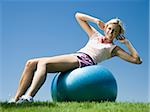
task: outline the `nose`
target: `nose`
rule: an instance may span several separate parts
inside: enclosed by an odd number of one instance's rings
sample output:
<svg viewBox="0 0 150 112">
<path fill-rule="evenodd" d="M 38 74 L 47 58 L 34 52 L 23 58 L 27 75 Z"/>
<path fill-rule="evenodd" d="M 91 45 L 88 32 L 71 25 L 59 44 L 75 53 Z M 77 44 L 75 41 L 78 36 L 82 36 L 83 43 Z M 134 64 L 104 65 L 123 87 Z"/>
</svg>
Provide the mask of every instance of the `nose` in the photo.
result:
<svg viewBox="0 0 150 112">
<path fill-rule="evenodd" d="M 114 29 L 110 30 L 110 31 L 111 35 L 114 31 Z"/>
</svg>

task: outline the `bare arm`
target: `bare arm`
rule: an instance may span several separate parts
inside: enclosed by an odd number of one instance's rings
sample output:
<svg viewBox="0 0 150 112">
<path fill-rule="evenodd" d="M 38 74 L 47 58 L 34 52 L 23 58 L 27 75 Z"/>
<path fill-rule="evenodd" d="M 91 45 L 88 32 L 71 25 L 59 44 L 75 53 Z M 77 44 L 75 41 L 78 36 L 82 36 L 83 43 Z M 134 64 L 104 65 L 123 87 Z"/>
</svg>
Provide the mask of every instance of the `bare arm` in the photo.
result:
<svg viewBox="0 0 150 112">
<path fill-rule="evenodd" d="M 136 64 L 141 64 L 142 62 L 142 61 L 138 54 L 136 50 L 130 42 L 130 41 L 124 38 L 125 39 L 120 40 L 120 42 L 125 44 L 130 52 L 130 54 L 125 51 L 119 47 L 117 46 L 113 51 L 113 53 L 114 55 L 119 57 L 126 61 Z"/>
<path fill-rule="evenodd" d="M 103 30 L 104 28 L 104 23 L 100 20 L 99 19 L 85 14 L 81 13 L 76 13 L 75 16 L 77 20 L 80 25 L 88 35 L 90 38 L 94 32 L 95 34 L 96 29 L 95 29 L 91 26 L 87 23 L 89 22 L 92 22 L 97 24 L 100 29 Z"/>
</svg>

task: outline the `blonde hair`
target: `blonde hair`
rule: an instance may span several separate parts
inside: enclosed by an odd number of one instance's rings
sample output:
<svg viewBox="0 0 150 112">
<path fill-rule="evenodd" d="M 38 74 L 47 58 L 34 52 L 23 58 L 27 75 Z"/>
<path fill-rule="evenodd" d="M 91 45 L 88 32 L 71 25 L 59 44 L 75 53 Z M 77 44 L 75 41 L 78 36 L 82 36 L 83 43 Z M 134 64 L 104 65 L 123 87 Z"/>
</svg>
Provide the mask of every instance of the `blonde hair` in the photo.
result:
<svg viewBox="0 0 150 112">
<path fill-rule="evenodd" d="M 116 18 L 110 20 L 104 25 L 108 26 L 110 24 L 118 24 L 119 25 L 121 30 L 120 29 L 120 34 L 124 34 L 125 33 L 125 29 L 123 23 L 120 19 Z"/>
</svg>

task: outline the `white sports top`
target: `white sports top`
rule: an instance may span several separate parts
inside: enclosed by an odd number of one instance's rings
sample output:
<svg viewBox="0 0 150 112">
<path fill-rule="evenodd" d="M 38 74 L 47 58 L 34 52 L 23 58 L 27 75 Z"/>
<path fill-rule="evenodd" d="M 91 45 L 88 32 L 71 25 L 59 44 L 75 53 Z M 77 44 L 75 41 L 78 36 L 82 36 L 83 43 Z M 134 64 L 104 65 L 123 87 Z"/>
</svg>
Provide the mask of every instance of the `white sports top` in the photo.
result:
<svg viewBox="0 0 150 112">
<path fill-rule="evenodd" d="M 88 42 L 83 48 L 78 51 L 78 52 L 82 52 L 87 54 L 92 58 L 95 63 L 99 63 L 107 59 L 111 58 L 111 54 L 112 50 L 117 46 L 112 43 L 104 43 L 103 44 L 102 39 L 104 39 L 104 36 L 97 31 L 90 37 L 90 38 Z"/>
</svg>

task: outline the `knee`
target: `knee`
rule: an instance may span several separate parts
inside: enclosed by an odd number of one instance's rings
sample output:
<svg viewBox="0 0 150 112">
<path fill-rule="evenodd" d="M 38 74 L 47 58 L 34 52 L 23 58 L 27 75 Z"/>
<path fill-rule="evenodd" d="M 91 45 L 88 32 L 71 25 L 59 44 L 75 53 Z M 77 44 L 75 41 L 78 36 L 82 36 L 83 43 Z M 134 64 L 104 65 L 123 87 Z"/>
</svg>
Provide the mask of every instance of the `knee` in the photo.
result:
<svg viewBox="0 0 150 112">
<path fill-rule="evenodd" d="M 43 68 L 41 69 L 44 70 L 47 72 L 51 69 L 53 68 L 54 64 L 55 63 L 52 63 L 49 59 L 49 61 L 46 59 L 41 59 L 43 60 L 39 60 L 37 65 L 37 69 Z"/>
<path fill-rule="evenodd" d="M 45 68 L 47 64 L 46 60 L 42 59 L 44 60 L 39 60 L 37 67 L 38 65 L 38 67 L 42 67 L 45 66 Z"/>
<path fill-rule="evenodd" d="M 37 71 L 41 71 L 43 73 L 40 75 L 46 75 L 47 71 L 47 64 L 48 64 L 46 60 L 39 60 L 37 66 Z"/>
<path fill-rule="evenodd" d="M 26 68 L 29 69 L 35 70 L 38 62 L 34 59 L 31 59 L 27 61 L 26 64 Z"/>
</svg>

